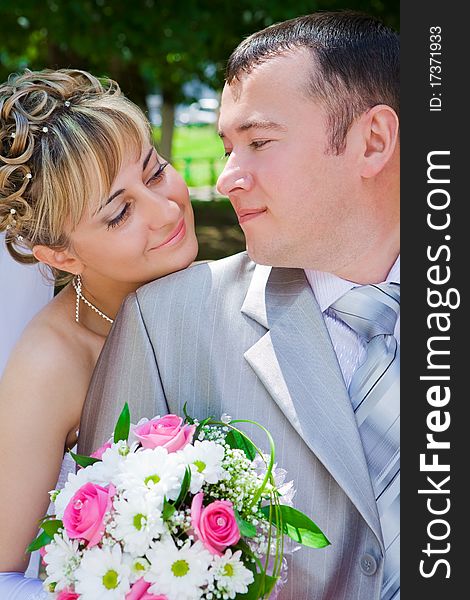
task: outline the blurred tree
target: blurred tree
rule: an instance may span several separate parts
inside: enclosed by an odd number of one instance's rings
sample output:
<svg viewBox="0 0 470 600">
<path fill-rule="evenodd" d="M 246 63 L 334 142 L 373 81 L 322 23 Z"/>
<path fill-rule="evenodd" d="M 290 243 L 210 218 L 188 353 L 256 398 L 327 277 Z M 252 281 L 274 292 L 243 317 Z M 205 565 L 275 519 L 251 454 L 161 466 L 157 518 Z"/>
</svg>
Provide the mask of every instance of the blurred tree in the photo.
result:
<svg viewBox="0 0 470 600">
<path fill-rule="evenodd" d="M 62 0 L 0 0 L 0 79 L 5 79 L 8 73 L 28 67 L 33 69 L 70 67 L 86 69 L 98 75 L 107 75 L 117 80 L 125 93 L 142 107 L 146 107 L 145 98 L 148 93 L 158 91 L 162 96 L 162 128 L 161 151 L 168 158 L 171 154 L 175 104 L 184 100 L 183 85 L 197 78 L 215 88 L 221 88 L 225 61 L 239 41 L 254 31 L 279 21 L 317 10 L 351 8 L 378 15 L 389 25 L 398 28 L 399 18 L 399 0 L 298 0 L 290 3 L 280 0 L 186 0 Z"/>
</svg>

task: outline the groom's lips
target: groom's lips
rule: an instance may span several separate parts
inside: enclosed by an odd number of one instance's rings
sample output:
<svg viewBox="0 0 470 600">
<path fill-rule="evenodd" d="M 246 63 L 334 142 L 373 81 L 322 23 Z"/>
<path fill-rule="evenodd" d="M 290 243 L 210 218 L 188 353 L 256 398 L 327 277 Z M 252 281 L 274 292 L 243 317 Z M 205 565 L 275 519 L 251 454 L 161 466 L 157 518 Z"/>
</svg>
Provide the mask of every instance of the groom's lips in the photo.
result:
<svg viewBox="0 0 470 600">
<path fill-rule="evenodd" d="M 248 209 L 236 210 L 239 223 L 241 224 L 245 222 L 253 219 L 257 217 L 266 212 L 266 208 L 260 209 L 255 209 L 248 208 Z"/>
<path fill-rule="evenodd" d="M 183 217 L 176 227 L 166 239 L 160 244 L 149 249 L 154 250 L 159 249 L 166 246 L 171 246 L 176 244 L 185 237 L 186 231 L 186 227 L 185 222 Z"/>
</svg>

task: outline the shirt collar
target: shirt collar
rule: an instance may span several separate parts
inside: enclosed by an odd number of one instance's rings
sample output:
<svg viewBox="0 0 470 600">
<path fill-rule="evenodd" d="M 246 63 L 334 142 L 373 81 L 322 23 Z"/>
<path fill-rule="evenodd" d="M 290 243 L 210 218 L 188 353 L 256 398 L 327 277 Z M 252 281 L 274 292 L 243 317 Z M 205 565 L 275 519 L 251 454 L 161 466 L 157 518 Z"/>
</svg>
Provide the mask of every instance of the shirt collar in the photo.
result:
<svg viewBox="0 0 470 600">
<path fill-rule="evenodd" d="M 360 285 L 356 283 L 343 279 L 335 275 L 330 273 L 306 269 L 305 273 L 308 281 L 322 312 L 326 310 L 334 302 L 351 289 Z M 389 272 L 385 281 L 386 282 L 400 283 L 400 255 L 399 255 Z"/>
</svg>

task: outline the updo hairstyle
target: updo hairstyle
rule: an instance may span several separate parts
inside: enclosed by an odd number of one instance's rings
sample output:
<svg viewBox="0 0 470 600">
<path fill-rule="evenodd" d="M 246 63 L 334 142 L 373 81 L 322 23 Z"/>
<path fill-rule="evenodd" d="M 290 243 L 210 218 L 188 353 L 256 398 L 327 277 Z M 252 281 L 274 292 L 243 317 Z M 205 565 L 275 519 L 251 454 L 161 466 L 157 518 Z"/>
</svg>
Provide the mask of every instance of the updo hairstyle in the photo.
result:
<svg viewBox="0 0 470 600">
<path fill-rule="evenodd" d="M 70 248 L 70 241 L 67 233 L 73 230 L 87 210 L 91 213 L 109 193 L 112 184 L 124 160 L 130 156 L 139 159 L 144 144 L 151 140 L 150 126 L 143 112 L 122 94 L 117 83 L 110 79 L 99 79 L 84 71 L 67 69 L 35 71 L 26 70 L 23 74 L 12 74 L 6 83 L 0 85 L 0 232 L 5 231 L 5 242 L 9 252 L 16 261 L 27 264 L 37 262 L 31 251 L 35 245 L 44 245 L 57 250 Z M 72 277 L 52 268 L 52 273 L 57 283 L 64 283 Z"/>
</svg>

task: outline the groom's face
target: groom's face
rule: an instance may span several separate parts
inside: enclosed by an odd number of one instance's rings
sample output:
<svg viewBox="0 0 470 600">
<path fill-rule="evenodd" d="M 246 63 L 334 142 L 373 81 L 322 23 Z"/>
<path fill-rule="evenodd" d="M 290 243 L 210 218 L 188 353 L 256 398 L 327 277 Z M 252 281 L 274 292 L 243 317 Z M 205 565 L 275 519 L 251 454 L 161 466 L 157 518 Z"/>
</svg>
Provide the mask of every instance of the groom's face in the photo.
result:
<svg viewBox="0 0 470 600">
<path fill-rule="evenodd" d="M 324 107 L 309 96 L 305 90 L 307 80 L 314 66 L 310 57 L 302 49 L 268 60 L 242 76 L 241 80 L 225 86 L 222 97 L 219 126 L 219 132 L 228 156 L 226 166 L 218 181 L 218 190 L 230 199 L 246 237 L 248 253 L 256 263 L 278 266 L 289 266 L 334 271 L 344 262 L 348 241 L 357 234 L 362 206 L 350 201 L 357 193 L 360 178 L 357 172 L 357 162 L 349 147 L 339 156 L 329 152 L 328 119 Z"/>
</svg>

